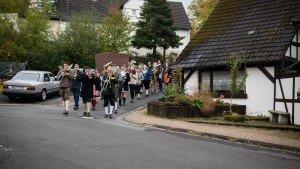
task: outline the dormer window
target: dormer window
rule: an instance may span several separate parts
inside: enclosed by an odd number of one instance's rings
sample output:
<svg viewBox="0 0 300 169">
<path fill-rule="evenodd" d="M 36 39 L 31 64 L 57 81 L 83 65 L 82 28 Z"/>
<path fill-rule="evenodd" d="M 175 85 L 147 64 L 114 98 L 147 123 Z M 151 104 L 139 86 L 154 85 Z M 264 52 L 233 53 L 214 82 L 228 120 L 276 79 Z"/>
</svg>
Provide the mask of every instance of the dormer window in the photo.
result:
<svg viewBox="0 0 300 169">
<path fill-rule="evenodd" d="M 132 16 L 136 16 L 137 10 L 136 9 L 132 9 Z"/>
</svg>

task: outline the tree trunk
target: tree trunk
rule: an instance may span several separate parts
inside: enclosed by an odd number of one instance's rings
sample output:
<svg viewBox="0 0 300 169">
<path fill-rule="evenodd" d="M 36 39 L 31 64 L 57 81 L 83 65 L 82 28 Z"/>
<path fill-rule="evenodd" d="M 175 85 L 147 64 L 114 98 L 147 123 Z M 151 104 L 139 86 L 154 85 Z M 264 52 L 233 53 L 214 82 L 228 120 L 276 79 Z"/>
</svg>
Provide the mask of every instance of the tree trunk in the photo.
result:
<svg viewBox="0 0 300 169">
<path fill-rule="evenodd" d="M 156 57 L 157 53 L 156 55 L 157 51 L 156 49 L 157 47 L 156 40 L 154 40 L 153 43 L 153 57 L 156 58 Z"/>
</svg>

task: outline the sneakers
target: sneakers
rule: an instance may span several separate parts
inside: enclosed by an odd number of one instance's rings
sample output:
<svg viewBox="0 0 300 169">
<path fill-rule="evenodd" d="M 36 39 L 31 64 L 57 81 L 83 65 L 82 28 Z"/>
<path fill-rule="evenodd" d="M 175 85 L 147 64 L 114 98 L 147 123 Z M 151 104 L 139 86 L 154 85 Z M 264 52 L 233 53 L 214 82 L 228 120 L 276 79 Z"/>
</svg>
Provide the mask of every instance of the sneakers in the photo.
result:
<svg viewBox="0 0 300 169">
<path fill-rule="evenodd" d="M 109 118 L 112 119 L 113 117 L 112 113 L 111 115 L 110 113 Z"/>
<path fill-rule="evenodd" d="M 86 116 L 88 114 L 85 112 L 84 111 L 83 116 Z"/>
<path fill-rule="evenodd" d="M 73 109 L 75 110 L 79 110 L 78 109 L 75 105 Z"/>
<path fill-rule="evenodd" d="M 67 116 L 68 115 L 68 111 L 65 110 L 62 114 L 66 115 Z"/>
<path fill-rule="evenodd" d="M 118 110 L 114 110 L 114 113 L 117 114 L 118 112 Z"/>
<path fill-rule="evenodd" d="M 105 114 L 104 118 L 108 118 L 108 116 L 109 115 Z"/>
</svg>

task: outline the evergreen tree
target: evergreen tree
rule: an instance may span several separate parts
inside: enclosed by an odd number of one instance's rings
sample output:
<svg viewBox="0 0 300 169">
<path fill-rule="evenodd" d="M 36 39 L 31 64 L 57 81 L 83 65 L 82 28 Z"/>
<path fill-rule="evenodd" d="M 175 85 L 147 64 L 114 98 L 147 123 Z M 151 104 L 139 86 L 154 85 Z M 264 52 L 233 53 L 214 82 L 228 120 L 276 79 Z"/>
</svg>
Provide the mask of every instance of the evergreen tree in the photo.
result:
<svg viewBox="0 0 300 169">
<path fill-rule="evenodd" d="M 136 34 L 132 42 L 133 46 L 139 49 L 143 47 L 149 49 L 153 49 L 153 57 L 157 57 L 157 47 L 162 47 L 164 50 L 163 60 L 165 60 L 165 50 L 170 47 L 175 48 L 173 47 L 177 47 L 181 44 L 180 42 L 181 38 L 175 33 L 176 29 L 174 26 L 174 20 L 172 16 L 172 11 L 169 6 L 166 0 L 146 0 L 142 8 L 140 20 L 137 24 L 138 30 L 137 28 Z"/>
</svg>

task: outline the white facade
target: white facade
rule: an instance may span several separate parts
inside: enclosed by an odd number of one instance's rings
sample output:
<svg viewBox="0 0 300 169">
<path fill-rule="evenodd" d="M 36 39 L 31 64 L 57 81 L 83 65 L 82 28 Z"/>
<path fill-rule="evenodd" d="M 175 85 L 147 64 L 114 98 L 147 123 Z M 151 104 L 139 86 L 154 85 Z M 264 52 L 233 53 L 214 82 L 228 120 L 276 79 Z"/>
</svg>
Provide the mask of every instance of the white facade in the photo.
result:
<svg viewBox="0 0 300 169">
<path fill-rule="evenodd" d="M 237 99 L 233 99 L 233 103 L 244 105 L 246 105 L 246 114 L 255 116 L 259 114 L 269 116 L 268 110 L 273 110 L 274 102 L 274 84 L 256 67 L 247 68 L 248 77 L 246 81 L 246 90 L 247 98 L 245 99 L 241 98 Z M 197 69 L 193 74 L 186 83 L 184 87 L 185 87 L 187 93 L 191 94 L 198 91 L 200 83 L 199 76 L 199 72 Z M 292 88 L 293 84 L 292 79 L 286 79 L 282 80 L 282 84 L 284 89 L 285 99 L 292 99 L 292 95 L 294 94 L 297 99 L 297 89 L 300 88 L 300 77 L 296 79 L 296 91 L 292 94 Z M 295 124 L 300 125 L 300 103 L 295 103 Z M 281 111 L 286 111 L 285 108 L 284 103 L 280 103 L 276 102 L 275 109 Z M 274 67 L 264 67 L 274 78 L 275 72 Z M 281 89 L 277 87 L 276 94 L 276 98 L 282 98 Z M 291 114 L 292 110 L 292 104 L 288 102 L 288 110 Z M 190 70 L 184 70 L 184 79 L 189 74 Z M 230 99 L 224 99 L 224 102 L 230 102 Z M 277 82 L 277 86 L 280 84 Z"/>
</svg>

